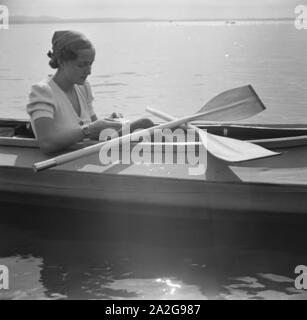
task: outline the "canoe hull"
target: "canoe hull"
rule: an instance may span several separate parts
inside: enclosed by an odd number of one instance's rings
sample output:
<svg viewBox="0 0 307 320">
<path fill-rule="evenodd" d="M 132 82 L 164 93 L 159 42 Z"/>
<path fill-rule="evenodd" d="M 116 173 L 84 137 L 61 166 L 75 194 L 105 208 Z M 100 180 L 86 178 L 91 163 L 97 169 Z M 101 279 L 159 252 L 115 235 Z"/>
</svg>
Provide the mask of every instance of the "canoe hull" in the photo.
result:
<svg viewBox="0 0 307 320">
<path fill-rule="evenodd" d="M 219 133 L 223 135 L 248 139 L 268 140 L 281 139 L 278 143 L 293 140 L 302 142 L 299 148 L 291 145 L 278 150 L 282 155 L 266 159 L 254 160 L 234 165 L 219 160 L 209 155 L 207 159 L 207 171 L 199 176 L 191 176 L 189 172 L 190 164 L 125 165 L 119 164 L 102 166 L 97 155 L 78 160 L 44 172 L 35 173 L 32 168 L 33 163 L 45 160 L 47 157 L 41 153 L 33 139 L 13 138 L 7 137 L 0 140 L 0 202 L 46 208 L 62 209 L 66 211 L 81 211 L 100 215 L 117 214 L 129 216 L 182 218 L 191 220 L 218 221 L 224 220 L 237 221 L 264 221 L 294 223 L 299 223 L 307 218 L 307 152 L 306 127 L 289 128 L 282 126 L 267 128 L 251 128 L 244 126 L 229 126 L 213 125 L 207 130 L 211 133 Z M 13 127 L 15 122 L 2 122 L 2 126 Z M 20 122 L 21 126 L 27 124 Z M 44 215 L 45 209 L 40 213 Z"/>
<path fill-rule="evenodd" d="M 307 189 L 303 186 L 280 186 L 265 184 L 209 182 L 161 178 L 150 178 L 138 176 L 124 176 L 109 174 L 98 175 L 91 173 L 79 173 L 51 170 L 38 175 L 33 175 L 32 169 L 7 168 L 0 170 L 1 182 L 1 202 L 8 202 L 34 206 L 60 208 L 68 211 L 75 210 L 81 210 L 89 213 L 110 214 L 161 216 L 175 218 L 184 218 L 200 220 L 274 221 L 292 223 L 306 219 Z"/>
</svg>

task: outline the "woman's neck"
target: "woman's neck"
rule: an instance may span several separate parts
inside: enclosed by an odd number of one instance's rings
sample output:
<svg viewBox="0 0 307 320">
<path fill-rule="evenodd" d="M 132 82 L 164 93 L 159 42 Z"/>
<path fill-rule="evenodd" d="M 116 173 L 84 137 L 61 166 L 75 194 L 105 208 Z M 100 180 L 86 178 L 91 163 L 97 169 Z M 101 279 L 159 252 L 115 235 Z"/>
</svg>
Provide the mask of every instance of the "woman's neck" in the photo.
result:
<svg viewBox="0 0 307 320">
<path fill-rule="evenodd" d="M 74 84 L 67 80 L 60 71 L 61 70 L 57 70 L 57 71 L 53 77 L 52 78 L 56 83 L 63 91 L 67 93 L 68 92 L 72 91 L 74 87 Z"/>
</svg>

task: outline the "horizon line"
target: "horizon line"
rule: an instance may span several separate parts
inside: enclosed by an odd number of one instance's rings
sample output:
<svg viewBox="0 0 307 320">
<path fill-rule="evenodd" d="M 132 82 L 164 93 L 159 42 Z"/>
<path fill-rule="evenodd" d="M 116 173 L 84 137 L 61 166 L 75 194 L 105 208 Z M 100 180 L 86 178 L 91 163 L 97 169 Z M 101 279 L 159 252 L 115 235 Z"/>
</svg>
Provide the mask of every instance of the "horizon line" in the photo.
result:
<svg viewBox="0 0 307 320">
<path fill-rule="evenodd" d="M 169 22 L 182 22 L 186 21 L 197 22 L 206 21 L 210 22 L 217 21 L 227 21 L 231 22 L 250 21 L 276 21 L 295 20 L 295 17 L 273 17 L 253 18 L 249 17 L 243 18 L 206 18 L 150 18 L 146 17 L 134 18 L 112 17 L 104 17 L 82 18 L 63 18 L 51 16 L 43 16 L 45 15 L 37 16 L 31 16 L 15 15 L 9 17 L 11 23 L 30 23 L 36 22 L 40 23 L 61 22 L 113 22 L 118 22 L 123 21 L 130 22 L 128 21 L 135 22 L 139 21 L 146 22 L 144 21 Z"/>
</svg>

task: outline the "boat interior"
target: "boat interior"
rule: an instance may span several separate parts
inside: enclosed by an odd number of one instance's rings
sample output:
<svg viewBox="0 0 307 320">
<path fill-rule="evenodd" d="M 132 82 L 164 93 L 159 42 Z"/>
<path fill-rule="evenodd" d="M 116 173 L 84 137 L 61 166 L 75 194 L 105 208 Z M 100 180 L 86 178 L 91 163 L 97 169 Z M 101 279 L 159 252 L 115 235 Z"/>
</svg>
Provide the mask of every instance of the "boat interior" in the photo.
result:
<svg viewBox="0 0 307 320">
<path fill-rule="evenodd" d="M 30 138 L 34 139 L 35 138 L 30 121 L 22 120 L 20 120 L 0 119 L 0 137 L 15 137 L 26 138 Z"/>
<path fill-rule="evenodd" d="M 262 140 L 267 144 L 269 140 L 274 142 L 274 147 L 280 147 L 275 143 L 279 140 L 283 140 L 282 148 L 284 145 L 284 141 L 288 140 L 287 146 L 307 145 L 307 125 L 267 124 L 269 125 L 257 124 L 250 125 L 246 124 L 223 123 L 201 122 L 195 122 L 196 125 L 201 128 L 212 134 L 243 140 L 247 140 L 253 142 L 261 144 Z M 27 146 L 37 146 L 37 144 L 30 121 L 26 120 L 4 119 L 0 119 L 0 145 Z M 162 143 L 165 142 L 162 138 Z M 196 143 L 198 140 L 196 136 Z"/>
</svg>

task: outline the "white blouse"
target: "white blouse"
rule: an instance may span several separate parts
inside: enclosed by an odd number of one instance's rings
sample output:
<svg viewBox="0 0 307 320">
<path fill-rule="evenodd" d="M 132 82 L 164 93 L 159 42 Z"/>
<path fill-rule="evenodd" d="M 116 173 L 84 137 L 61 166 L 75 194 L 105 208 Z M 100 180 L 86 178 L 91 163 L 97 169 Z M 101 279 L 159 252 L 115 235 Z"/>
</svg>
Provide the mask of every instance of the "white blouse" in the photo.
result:
<svg viewBox="0 0 307 320">
<path fill-rule="evenodd" d="M 35 120 L 42 117 L 45 117 L 53 119 L 54 130 L 59 131 L 67 131 L 83 124 L 89 124 L 91 121 L 91 117 L 95 115 L 92 105 L 94 99 L 91 90 L 90 85 L 87 81 L 82 85 L 74 85 L 81 110 L 79 116 L 72 105 L 70 101 L 62 89 L 55 83 L 51 77 L 39 83 L 32 86 L 29 96 L 29 102 L 27 105 L 27 112 L 30 116 L 33 130 L 36 136 L 35 127 Z"/>
</svg>

